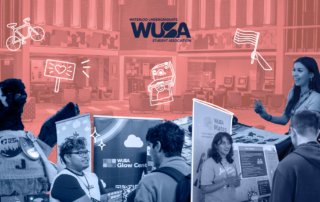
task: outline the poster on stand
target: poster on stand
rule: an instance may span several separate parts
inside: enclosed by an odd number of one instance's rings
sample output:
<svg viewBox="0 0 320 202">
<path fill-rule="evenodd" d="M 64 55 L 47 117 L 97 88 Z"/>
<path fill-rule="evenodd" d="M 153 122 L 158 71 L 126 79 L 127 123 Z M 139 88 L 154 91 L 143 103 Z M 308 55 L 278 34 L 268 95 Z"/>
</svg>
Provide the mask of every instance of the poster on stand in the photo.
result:
<svg viewBox="0 0 320 202">
<path fill-rule="evenodd" d="M 139 182 L 144 175 L 147 174 L 147 147 L 146 136 L 148 129 L 163 122 L 163 118 L 144 118 L 140 117 L 136 118 L 128 117 L 102 116 L 94 116 L 94 125 L 96 133 L 94 143 L 94 173 L 106 183 L 106 188 L 117 188 L 123 190 L 123 201 L 125 202 L 128 194 L 136 188 Z"/>
<path fill-rule="evenodd" d="M 59 153 L 59 146 L 63 143 L 64 143 L 66 138 L 69 137 L 73 136 L 78 137 L 83 137 L 86 139 L 87 145 L 87 149 L 91 155 L 91 127 L 90 114 L 88 113 L 86 114 L 85 114 L 74 117 L 60 121 L 56 122 L 57 140 L 57 146 L 58 144 L 57 153 L 57 164 L 58 172 L 59 172 L 65 168 L 65 164 L 62 163 L 60 159 Z M 89 167 L 83 171 L 87 172 L 91 172 L 92 163 L 91 162 L 93 161 L 89 161 Z"/>
<path fill-rule="evenodd" d="M 192 148 L 192 180 L 193 184 L 192 189 L 192 195 L 193 201 L 197 201 L 201 202 L 204 201 L 204 196 L 200 189 L 201 167 L 205 160 L 209 158 L 208 153 L 211 148 L 211 144 L 213 139 L 218 132 L 226 132 L 230 134 L 232 131 L 232 123 L 233 113 L 229 111 L 215 105 L 197 99 L 193 99 L 193 115 Z"/>
<path fill-rule="evenodd" d="M 233 143 L 234 156 L 234 160 L 238 173 L 241 173 L 241 181 L 240 185 L 236 190 L 236 201 L 255 201 L 268 202 L 271 193 L 271 189 L 272 181 L 274 174 L 279 162 L 277 153 L 276 149 L 274 145 L 249 144 L 239 143 Z"/>
</svg>

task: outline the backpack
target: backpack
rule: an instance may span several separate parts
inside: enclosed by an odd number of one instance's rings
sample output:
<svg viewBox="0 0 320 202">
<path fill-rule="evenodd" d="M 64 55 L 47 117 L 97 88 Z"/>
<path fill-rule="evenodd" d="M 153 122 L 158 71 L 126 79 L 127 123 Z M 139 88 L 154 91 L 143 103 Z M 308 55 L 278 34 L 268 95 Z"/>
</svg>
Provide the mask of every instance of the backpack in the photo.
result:
<svg viewBox="0 0 320 202">
<path fill-rule="evenodd" d="M 191 200 L 191 174 L 190 174 L 186 176 L 184 175 L 179 171 L 173 168 L 169 167 L 162 167 L 158 169 L 157 169 L 151 172 L 160 172 L 168 175 L 174 179 L 178 183 L 176 191 L 176 202 L 190 202 Z M 136 189 L 129 194 L 127 198 L 127 202 L 134 202 L 134 200 L 136 193 Z"/>
</svg>

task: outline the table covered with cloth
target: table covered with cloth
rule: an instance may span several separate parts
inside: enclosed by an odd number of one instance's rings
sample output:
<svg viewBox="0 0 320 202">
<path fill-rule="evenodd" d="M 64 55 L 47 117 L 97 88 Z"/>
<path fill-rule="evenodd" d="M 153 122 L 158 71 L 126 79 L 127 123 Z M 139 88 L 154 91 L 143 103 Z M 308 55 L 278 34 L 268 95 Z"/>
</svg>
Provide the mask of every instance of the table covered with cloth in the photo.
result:
<svg viewBox="0 0 320 202">
<path fill-rule="evenodd" d="M 290 149 L 292 145 L 291 139 L 289 135 L 278 134 L 264 130 L 261 130 L 241 123 L 237 123 L 232 126 L 232 134 L 231 134 L 234 143 L 239 143 L 262 144 L 266 144 L 273 145 L 276 147 L 279 159 L 281 161 Z M 192 125 L 192 117 L 188 116 L 181 118 L 171 121 L 178 125 L 185 130 L 185 142 L 183 146 L 182 152 L 182 156 L 185 157 L 188 164 L 191 165 L 192 154 L 191 150 L 192 146 L 192 135 L 189 130 L 189 126 Z"/>
</svg>

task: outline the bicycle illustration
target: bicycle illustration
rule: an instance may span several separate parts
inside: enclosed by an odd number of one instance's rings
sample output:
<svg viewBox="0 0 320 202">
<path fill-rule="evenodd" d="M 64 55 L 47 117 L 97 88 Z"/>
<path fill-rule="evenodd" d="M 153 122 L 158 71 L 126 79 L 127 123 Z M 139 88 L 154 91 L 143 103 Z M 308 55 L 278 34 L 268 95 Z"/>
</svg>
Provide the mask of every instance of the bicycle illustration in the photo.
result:
<svg viewBox="0 0 320 202">
<path fill-rule="evenodd" d="M 6 42 L 6 45 L 9 50 L 14 51 L 18 50 L 21 46 L 21 44 L 26 44 L 26 42 L 25 40 L 31 37 L 34 41 L 40 41 L 44 38 L 45 34 L 43 28 L 36 26 L 38 27 L 31 27 L 29 22 L 27 21 L 30 21 L 30 18 L 25 18 L 23 21 L 24 23 L 25 24 L 18 27 L 14 27 L 18 24 L 16 23 L 11 23 L 7 24 L 7 27 L 13 29 L 12 36 L 9 37 Z M 24 27 L 28 27 L 28 34 L 27 36 L 23 36 L 18 30 L 24 28 Z M 20 36 L 21 38 L 18 37 Z"/>
</svg>

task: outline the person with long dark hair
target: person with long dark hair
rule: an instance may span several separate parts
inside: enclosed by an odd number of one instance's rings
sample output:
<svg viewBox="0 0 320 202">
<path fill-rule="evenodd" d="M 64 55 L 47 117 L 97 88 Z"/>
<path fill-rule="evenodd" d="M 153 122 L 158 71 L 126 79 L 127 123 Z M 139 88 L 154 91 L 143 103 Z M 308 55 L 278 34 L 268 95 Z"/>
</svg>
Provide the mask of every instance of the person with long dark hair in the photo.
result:
<svg viewBox="0 0 320 202">
<path fill-rule="evenodd" d="M 255 112 L 259 114 L 261 118 L 265 119 L 267 121 L 277 124 L 286 125 L 294 114 L 300 111 L 305 110 L 309 110 L 313 111 L 320 112 L 320 76 L 318 67 L 317 63 L 313 58 L 307 57 L 301 57 L 294 62 L 294 66 L 293 68 L 292 75 L 295 81 L 294 87 L 289 92 L 286 106 L 282 116 L 273 116 L 267 113 L 262 104 L 260 100 L 259 101 L 255 100 L 254 105 Z M 280 160 L 283 158 L 279 155 Z"/>
<path fill-rule="evenodd" d="M 212 142 L 211 147 L 211 151 L 208 159 L 204 162 L 202 166 L 201 179 L 201 190 L 205 197 L 205 202 L 235 202 L 235 188 L 240 186 L 240 180 L 233 158 L 233 148 L 232 146 L 233 142 L 231 137 L 229 133 L 223 132 L 218 132 L 215 136 Z"/>
</svg>

